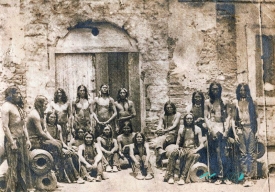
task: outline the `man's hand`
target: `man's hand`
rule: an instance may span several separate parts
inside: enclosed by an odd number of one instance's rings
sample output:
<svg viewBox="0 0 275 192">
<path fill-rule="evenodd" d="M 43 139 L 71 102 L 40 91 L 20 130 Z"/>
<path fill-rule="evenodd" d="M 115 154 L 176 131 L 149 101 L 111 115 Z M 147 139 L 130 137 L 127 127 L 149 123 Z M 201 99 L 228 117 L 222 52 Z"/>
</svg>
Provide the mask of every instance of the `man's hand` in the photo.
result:
<svg viewBox="0 0 275 192">
<path fill-rule="evenodd" d="M 158 129 L 156 132 L 157 136 L 161 136 L 165 134 L 165 131 L 162 129 Z"/>
<path fill-rule="evenodd" d="M 12 151 L 13 150 L 17 150 L 18 148 L 16 142 L 17 141 L 13 141 L 13 142 L 11 146 Z"/>
<path fill-rule="evenodd" d="M 238 135 L 235 135 L 235 140 L 237 143 L 241 143 L 240 142 Z"/>
<path fill-rule="evenodd" d="M 27 149 L 30 150 L 31 148 L 31 143 L 29 139 L 26 141 L 26 143 Z"/>
</svg>

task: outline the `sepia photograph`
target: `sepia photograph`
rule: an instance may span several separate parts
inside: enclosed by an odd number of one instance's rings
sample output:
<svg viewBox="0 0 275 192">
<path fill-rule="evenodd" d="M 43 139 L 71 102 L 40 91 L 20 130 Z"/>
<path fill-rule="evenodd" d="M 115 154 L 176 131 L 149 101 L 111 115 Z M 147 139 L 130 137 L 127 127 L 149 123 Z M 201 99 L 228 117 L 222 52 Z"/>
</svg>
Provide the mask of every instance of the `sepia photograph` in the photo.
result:
<svg viewBox="0 0 275 192">
<path fill-rule="evenodd" d="M 275 192 L 275 0 L 0 0 L 0 192 L 86 192 L 90 191 L 105 192 L 165 192 L 176 191 L 199 192 Z"/>
</svg>

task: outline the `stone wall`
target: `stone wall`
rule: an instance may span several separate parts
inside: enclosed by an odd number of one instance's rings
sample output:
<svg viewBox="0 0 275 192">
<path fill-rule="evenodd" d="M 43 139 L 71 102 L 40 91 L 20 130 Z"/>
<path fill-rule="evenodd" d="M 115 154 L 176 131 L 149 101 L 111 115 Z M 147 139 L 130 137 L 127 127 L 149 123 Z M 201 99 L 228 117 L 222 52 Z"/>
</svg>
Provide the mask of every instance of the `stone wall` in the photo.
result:
<svg viewBox="0 0 275 192">
<path fill-rule="evenodd" d="M 0 1 L 0 11 L 1 9 L 0 16 L 0 105 L 2 105 L 4 98 L 3 92 L 8 86 L 16 84 L 21 90 L 24 98 L 26 97 L 26 82 L 25 65 L 22 61 L 24 57 L 24 44 L 23 29 L 24 25 L 21 21 L 20 10 L 19 5 L 19 1 L 11 1 L 13 2 L 5 1 Z"/>
<path fill-rule="evenodd" d="M 273 15 L 274 6 L 262 4 L 261 16 L 258 4 L 246 3 L 216 3 L 212 2 L 188 3 L 175 0 L 134 0 L 124 1 L 102 0 L 98 1 L 86 0 L 60 0 L 56 1 L 34 0 L 17 1 L 12 2 L 6 1 L 1 1 L 0 6 L 0 45 L 0 79 L 0 104 L 3 103 L 3 91 L 8 85 L 15 84 L 19 85 L 25 98 L 26 107 L 27 111 L 31 109 L 36 95 L 42 94 L 52 99 L 55 88 L 55 67 L 49 65 L 49 55 L 60 39 L 66 37 L 70 30 L 83 23 L 89 23 L 103 22 L 112 24 L 124 31 L 135 40 L 140 54 L 139 58 L 141 78 L 143 85 L 142 89 L 145 101 L 143 110 L 148 134 L 157 125 L 159 115 L 163 108 L 164 103 L 168 100 L 175 102 L 179 112 L 184 114 L 186 106 L 191 103 L 191 95 L 194 90 L 201 90 L 207 95 L 208 88 L 211 81 L 216 80 L 220 81 L 223 87 L 223 96 L 230 100 L 235 98 L 235 88 L 238 83 L 244 81 L 251 81 L 248 63 L 249 58 L 253 57 L 253 48 L 248 47 L 246 27 L 262 24 L 269 27 L 274 26 Z M 260 112 L 261 128 L 265 136 L 266 126 L 271 134 L 274 129 L 273 120 L 274 107 L 270 106 L 266 113 Z"/>
</svg>

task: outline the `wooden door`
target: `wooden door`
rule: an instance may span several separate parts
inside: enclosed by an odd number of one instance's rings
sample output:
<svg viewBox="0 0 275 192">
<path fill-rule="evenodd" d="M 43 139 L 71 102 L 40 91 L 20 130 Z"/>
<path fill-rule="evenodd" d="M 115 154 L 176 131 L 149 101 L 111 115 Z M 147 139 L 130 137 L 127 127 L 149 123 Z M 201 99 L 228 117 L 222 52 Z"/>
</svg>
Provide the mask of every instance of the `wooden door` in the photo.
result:
<svg viewBox="0 0 275 192">
<path fill-rule="evenodd" d="M 70 101 L 75 101 L 77 94 L 77 88 L 79 85 L 83 85 L 87 87 L 88 91 L 89 99 L 93 99 L 95 95 L 94 96 L 95 84 L 95 79 L 94 54 L 56 54 L 56 88 L 63 88 L 65 91 Z"/>
<path fill-rule="evenodd" d="M 141 105 L 140 98 L 141 94 L 140 93 L 139 62 L 138 57 L 139 57 L 138 53 L 95 53 L 96 87 L 96 92 L 98 92 L 101 85 L 107 83 L 110 88 L 110 95 L 116 102 L 118 90 L 123 87 L 127 89 L 130 95 L 128 98 L 134 102 L 137 115 L 136 117 L 132 119 L 133 127 L 134 131 L 141 131 Z"/>
</svg>

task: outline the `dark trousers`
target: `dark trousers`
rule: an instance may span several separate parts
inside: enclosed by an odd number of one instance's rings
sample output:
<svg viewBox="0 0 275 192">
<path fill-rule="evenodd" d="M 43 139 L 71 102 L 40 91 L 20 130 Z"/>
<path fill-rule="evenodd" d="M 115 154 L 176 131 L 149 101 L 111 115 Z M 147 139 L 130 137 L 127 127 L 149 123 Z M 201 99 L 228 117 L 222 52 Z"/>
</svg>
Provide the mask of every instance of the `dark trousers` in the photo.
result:
<svg viewBox="0 0 275 192">
<path fill-rule="evenodd" d="M 256 141 L 255 136 L 253 132 L 250 127 L 246 128 L 243 128 L 241 132 L 238 135 L 240 142 L 239 148 L 240 150 L 240 164 L 241 170 L 244 174 L 246 179 L 247 178 L 250 178 L 255 176 L 257 167 L 256 154 Z"/>
<path fill-rule="evenodd" d="M 191 150 L 194 148 L 178 148 L 180 149 L 175 149 L 171 154 L 168 161 L 167 169 L 166 173 L 165 178 L 173 177 L 174 176 L 174 172 L 176 168 L 176 163 L 177 159 L 180 159 L 180 166 L 181 178 L 183 178 L 185 180 L 188 176 L 189 168 L 190 170 L 191 166 L 197 162 L 200 156 L 197 154 L 191 153 Z"/>
<path fill-rule="evenodd" d="M 214 138 L 211 134 L 209 137 L 209 153 L 210 171 L 211 175 L 215 174 L 216 175 L 212 177 L 218 177 L 219 179 L 223 179 L 228 177 L 228 174 L 230 166 L 230 162 L 231 162 L 230 158 L 226 155 L 227 153 L 227 138 L 224 138 L 222 134 L 219 131 Z"/>
</svg>

